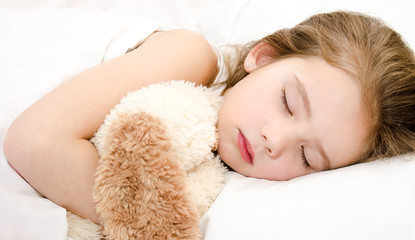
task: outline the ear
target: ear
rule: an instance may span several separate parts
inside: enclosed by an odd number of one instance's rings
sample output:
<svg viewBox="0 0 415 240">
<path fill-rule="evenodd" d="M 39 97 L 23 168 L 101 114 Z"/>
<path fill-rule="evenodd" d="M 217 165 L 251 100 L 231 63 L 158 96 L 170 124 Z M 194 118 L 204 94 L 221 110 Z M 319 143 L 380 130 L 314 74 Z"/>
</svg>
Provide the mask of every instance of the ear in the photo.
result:
<svg viewBox="0 0 415 240">
<path fill-rule="evenodd" d="M 246 57 L 244 61 L 244 67 L 245 71 L 249 73 L 265 64 L 270 60 L 272 55 L 273 55 L 274 51 L 270 45 L 264 42 L 260 42 L 254 46 L 250 51 Z"/>
</svg>

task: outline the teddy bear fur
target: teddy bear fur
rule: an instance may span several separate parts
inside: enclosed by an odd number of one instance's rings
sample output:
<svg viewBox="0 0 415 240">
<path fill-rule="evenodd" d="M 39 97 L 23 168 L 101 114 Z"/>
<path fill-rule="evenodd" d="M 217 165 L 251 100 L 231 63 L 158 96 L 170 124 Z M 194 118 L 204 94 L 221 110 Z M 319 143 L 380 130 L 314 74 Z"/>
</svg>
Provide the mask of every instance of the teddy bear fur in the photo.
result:
<svg viewBox="0 0 415 240">
<path fill-rule="evenodd" d="M 200 239 L 202 235 L 199 229 L 199 220 L 203 215 L 223 188 L 226 169 L 212 151 L 216 149 L 218 141 L 216 127 L 218 112 L 222 102 L 219 92 L 184 81 L 170 81 L 149 86 L 128 94 L 107 116 L 102 126 L 91 140 L 97 148 L 100 158 L 95 177 L 93 196 L 97 211 L 100 215 L 104 236 L 109 239 Z"/>
</svg>

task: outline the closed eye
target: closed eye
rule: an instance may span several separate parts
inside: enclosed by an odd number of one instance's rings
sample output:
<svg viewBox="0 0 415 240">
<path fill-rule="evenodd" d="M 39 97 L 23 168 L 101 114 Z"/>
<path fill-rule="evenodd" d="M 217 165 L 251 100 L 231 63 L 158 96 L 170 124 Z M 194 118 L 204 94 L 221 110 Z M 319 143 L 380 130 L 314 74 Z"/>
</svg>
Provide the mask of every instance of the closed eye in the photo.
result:
<svg viewBox="0 0 415 240">
<path fill-rule="evenodd" d="M 305 168 L 309 168 L 311 167 L 308 161 L 307 160 L 306 155 L 305 157 L 304 146 L 301 146 L 300 154 L 301 158 L 302 162 L 303 160 L 303 166 L 304 164 Z"/>
<path fill-rule="evenodd" d="M 282 92 L 281 99 L 285 110 L 292 116 L 293 114 L 288 104 L 286 94 L 285 89 L 281 89 Z"/>
</svg>

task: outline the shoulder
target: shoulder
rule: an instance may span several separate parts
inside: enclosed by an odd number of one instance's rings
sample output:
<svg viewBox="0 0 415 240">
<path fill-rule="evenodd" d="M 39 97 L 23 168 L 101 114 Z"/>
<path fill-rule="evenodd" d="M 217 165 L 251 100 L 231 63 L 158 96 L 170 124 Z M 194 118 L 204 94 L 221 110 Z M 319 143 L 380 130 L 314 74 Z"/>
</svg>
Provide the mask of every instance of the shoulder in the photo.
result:
<svg viewBox="0 0 415 240">
<path fill-rule="evenodd" d="M 149 36 L 145 41 L 143 45 L 150 44 L 148 43 L 155 44 L 161 44 L 167 47 L 172 46 L 180 47 L 181 51 L 192 50 L 196 50 L 196 53 L 201 54 L 211 55 L 211 57 L 215 57 L 215 53 L 213 49 L 206 39 L 200 34 L 196 32 L 190 30 L 180 29 L 176 29 L 174 30 L 156 32 Z"/>
<path fill-rule="evenodd" d="M 175 30 L 172 30 L 160 32 L 156 32 L 149 36 L 141 46 L 137 49 L 137 53 L 141 52 L 149 56 L 155 61 L 159 62 L 160 58 L 164 61 L 168 60 L 170 62 L 170 66 L 175 66 L 184 71 L 186 71 L 187 78 L 184 80 L 193 81 L 206 85 L 208 85 L 216 75 L 217 71 L 217 56 L 215 51 L 206 39 L 201 34 L 188 30 L 179 29 Z M 163 71 L 169 71 L 168 67 L 163 69 Z"/>
</svg>

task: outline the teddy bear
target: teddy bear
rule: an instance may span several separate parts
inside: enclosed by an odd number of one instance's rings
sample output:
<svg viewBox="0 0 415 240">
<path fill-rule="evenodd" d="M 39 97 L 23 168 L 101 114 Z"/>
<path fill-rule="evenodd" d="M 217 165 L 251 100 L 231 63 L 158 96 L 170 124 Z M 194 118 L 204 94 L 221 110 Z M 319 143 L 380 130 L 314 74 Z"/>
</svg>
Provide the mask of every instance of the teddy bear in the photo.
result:
<svg viewBox="0 0 415 240">
<path fill-rule="evenodd" d="M 218 115 L 222 102 L 222 97 L 218 91 L 181 80 L 174 80 L 166 82 L 153 84 L 136 91 L 128 93 L 109 113 L 91 141 L 97 148 L 100 158 L 96 172 L 93 193 L 93 199 L 100 217 L 103 235 L 108 239 L 200 239 L 202 234 L 199 228 L 199 220 L 203 216 L 224 186 L 226 169 L 214 152 L 218 146 L 218 136 L 216 126 Z"/>
</svg>

